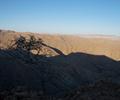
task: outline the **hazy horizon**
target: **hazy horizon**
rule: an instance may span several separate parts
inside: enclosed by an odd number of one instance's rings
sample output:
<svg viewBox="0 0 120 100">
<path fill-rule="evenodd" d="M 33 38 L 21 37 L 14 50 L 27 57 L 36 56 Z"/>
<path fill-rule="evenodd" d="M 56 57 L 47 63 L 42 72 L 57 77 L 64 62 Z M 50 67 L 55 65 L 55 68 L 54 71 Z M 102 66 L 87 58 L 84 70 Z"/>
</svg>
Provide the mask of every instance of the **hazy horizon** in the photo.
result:
<svg viewBox="0 0 120 100">
<path fill-rule="evenodd" d="M 120 11 L 119 13 L 120 7 L 120 1 L 116 0 L 58 0 L 10 0 L 1 0 L 0 7 L 1 16 L 0 17 L 0 29 L 13 30 L 23 32 L 31 32 L 50 33 L 69 34 L 78 34 L 76 35 L 82 34 L 86 34 L 111 35 L 120 36 L 120 28 L 119 30 L 120 24 Z"/>
</svg>

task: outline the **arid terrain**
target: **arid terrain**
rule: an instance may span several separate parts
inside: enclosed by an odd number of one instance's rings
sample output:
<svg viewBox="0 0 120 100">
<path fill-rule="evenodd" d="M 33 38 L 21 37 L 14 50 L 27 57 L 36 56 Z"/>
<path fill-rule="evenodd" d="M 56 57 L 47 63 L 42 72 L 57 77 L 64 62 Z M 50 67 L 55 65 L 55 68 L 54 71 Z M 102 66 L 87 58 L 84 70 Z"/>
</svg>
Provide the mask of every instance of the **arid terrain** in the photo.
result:
<svg viewBox="0 0 120 100">
<path fill-rule="evenodd" d="M 96 35 L 91 35 L 93 36 L 85 35 L 79 35 L 81 36 L 73 35 L 54 35 L 44 34 L 40 33 L 42 34 L 35 33 L 35 34 L 32 35 L 36 35 L 34 36 L 38 37 L 42 38 L 45 43 L 53 47 L 57 48 L 63 52 L 63 53 L 67 55 L 68 54 L 75 52 L 81 52 L 90 54 L 99 55 L 104 55 L 116 60 L 120 60 L 120 37 L 110 36 L 100 35 L 102 36 Z M 24 36 L 28 36 L 28 35 L 33 33 L 26 32 L 22 33 L 23 32 L 17 32 L 11 31 L 9 32 L 4 32 L 0 34 L 0 40 L 3 42 L 0 44 L 2 47 L 6 47 L 10 44 L 8 42 L 19 36 L 20 34 Z"/>
<path fill-rule="evenodd" d="M 42 34 L 26 32 L 18 32 L 12 31 L 0 30 L 0 88 L 0 100 L 12 100 L 13 98 L 17 98 L 14 100 L 24 100 L 28 99 L 37 100 L 91 100 L 120 100 L 120 37 L 110 36 L 103 36 L 95 35 L 91 36 L 85 35 L 58 35 Z M 36 51 L 33 50 L 30 54 L 32 56 L 28 56 L 27 52 L 23 50 L 12 49 L 10 48 L 12 44 L 15 40 L 21 36 L 27 37 L 28 39 L 30 35 L 33 35 L 37 38 L 42 38 L 44 45 L 40 51 L 39 55 L 36 55 Z M 28 57 L 32 57 L 32 59 Z"/>
</svg>

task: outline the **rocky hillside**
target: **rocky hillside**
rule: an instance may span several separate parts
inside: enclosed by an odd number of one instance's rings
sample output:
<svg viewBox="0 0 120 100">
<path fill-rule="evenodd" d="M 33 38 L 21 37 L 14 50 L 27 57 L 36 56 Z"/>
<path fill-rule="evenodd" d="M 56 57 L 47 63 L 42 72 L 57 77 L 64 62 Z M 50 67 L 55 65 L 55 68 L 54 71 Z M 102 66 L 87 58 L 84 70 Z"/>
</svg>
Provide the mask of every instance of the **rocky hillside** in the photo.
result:
<svg viewBox="0 0 120 100">
<path fill-rule="evenodd" d="M 17 38 L 21 35 L 28 37 L 33 33 L 22 33 L 11 31 L 0 31 L 0 48 L 1 46 L 0 53 L 0 98 L 9 96 L 14 97 L 16 94 L 16 98 L 20 96 L 24 98 L 26 94 L 29 98 L 31 92 L 37 92 L 37 95 L 34 97 L 41 97 L 40 94 L 44 97 L 49 96 L 59 97 L 64 100 L 78 100 L 81 98 L 84 100 L 92 100 L 100 96 L 104 95 L 106 99 L 110 98 L 112 92 L 114 97 L 112 100 L 115 98 L 119 100 L 119 96 L 120 74 L 120 69 L 119 52 L 119 48 L 120 50 L 118 39 L 113 40 L 109 39 L 101 38 L 100 39 L 96 38 L 87 38 L 72 36 L 50 35 L 44 35 L 34 34 L 38 38 L 42 38 L 45 44 L 42 51 L 40 55 L 36 55 L 34 51 L 30 53 L 30 57 L 27 52 L 23 50 L 13 49 L 7 48 L 11 45 L 11 41 Z M 17 91 L 22 91 L 21 95 Z M 113 92 L 117 93 L 114 96 Z M 40 100 L 47 100 L 46 98 Z M 102 83 L 101 80 L 105 80 Z M 23 98 L 19 100 L 24 100 Z M 56 98 L 52 100 L 57 100 Z M 50 97 L 48 100 L 51 100 Z M 46 54 L 47 56 L 43 55 Z"/>
<path fill-rule="evenodd" d="M 57 48 L 63 52 L 63 53 L 67 55 L 68 54 L 72 53 L 73 52 L 80 52 L 92 54 L 97 55 L 104 55 L 109 57 L 115 60 L 120 60 L 120 37 L 108 36 L 95 36 L 97 35 L 89 36 L 85 35 L 87 36 L 80 35 L 82 36 L 68 35 L 56 35 L 40 34 L 37 33 L 33 34 L 28 32 L 27 34 L 27 32 L 23 33 L 11 31 L 1 31 L 0 34 L 0 39 L 2 42 L 1 44 L 0 42 L 0 46 L 4 47 L 8 47 L 9 42 L 12 40 L 13 40 L 20 35 L 26 36 L 27 37 L 31 34 L 37 36 L 35 37 L 39 37 L 43 39 L 43 40 L 46 44 L 55 48 Z M 50 48 L 45 48 L 45 50 L 43 50 L 43 52 L 48 53 L 50 53 Z M 58 55 L 54 53 L 53 52 L 52 50 L 52 55 Z"/>
</svg>

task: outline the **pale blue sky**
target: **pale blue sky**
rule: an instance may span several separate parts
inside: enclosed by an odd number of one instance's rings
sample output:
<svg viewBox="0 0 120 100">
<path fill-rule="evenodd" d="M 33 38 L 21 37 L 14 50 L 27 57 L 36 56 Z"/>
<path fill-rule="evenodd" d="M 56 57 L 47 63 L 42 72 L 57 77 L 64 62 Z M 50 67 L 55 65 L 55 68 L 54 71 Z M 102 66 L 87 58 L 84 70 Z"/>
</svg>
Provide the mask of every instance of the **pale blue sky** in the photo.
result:
<svg viewBox="0 0 120 100">
<path fill-rule="evenodd" d="M 23 31 L 40 32 L 55 33 L 74 34 L 82 34 L 86 33 L 97 34 L 110 34 L 119 35 L 120 33 L 120 0 L 0 0 L 0 29 L 9 29 L 19 31 Z"/>
</svg>

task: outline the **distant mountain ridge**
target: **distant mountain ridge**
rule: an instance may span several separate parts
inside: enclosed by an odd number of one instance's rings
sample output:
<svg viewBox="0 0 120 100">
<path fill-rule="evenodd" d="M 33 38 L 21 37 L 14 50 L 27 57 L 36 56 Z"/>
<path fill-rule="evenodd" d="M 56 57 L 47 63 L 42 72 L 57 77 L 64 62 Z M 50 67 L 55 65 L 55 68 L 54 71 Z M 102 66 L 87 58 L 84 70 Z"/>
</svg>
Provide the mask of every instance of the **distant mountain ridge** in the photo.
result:
<svg viewBox="0 0 120 100">
<path fill-rule="evenodd" d="M 6 48 L 9 44 L 10 41 L 13 40 L 21 35 L 25 36 L 26 37 L 31 34 L 31 35 L 35 35 L 35 37 L 40 38 L 38 37 L 42 38 L 45 43 L 50 46 L 57 48 L 63 52 L 65 54 L 69 54 L 73 52 L 81 52 L 97 55 L 105 55 L 112 58 L 112 59 L 119 60 L 120 60 L 120 39 L 119 37 L 105 36 L 88 36 L 80 35 L 82 36 L 72 35 L 57 35 L 43 34 L 33 33 L 35 34 L 27 32 L 24 33 L 11 31 L 3 31 L 5 32 L 0 32 L 0 42 L 1 40 L 0 47 L 1 45 L 4 49 L 4 47 Z M 51 51 L 51 49 L 45 48 L 46 51 L 42 50 L 47 53 L 47 51 Z M 51 55 L 55 55 L 57 54 L 53 54 Z M 51 54 L 53 52 L 52 50 Z M 6 33 L 8 34 L 5 34 Z M 113 52 L 114 51 L 116 52 Z"/>
</svg>

